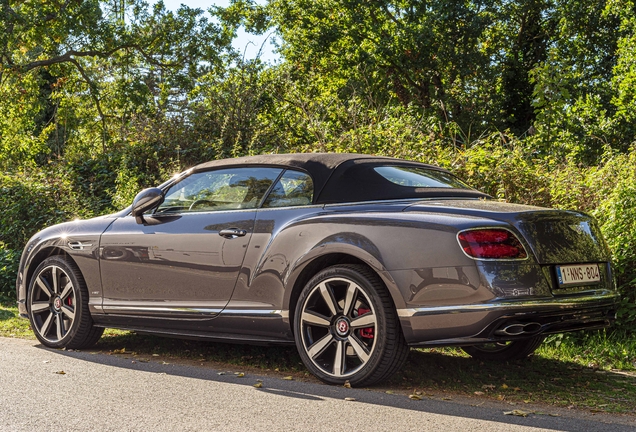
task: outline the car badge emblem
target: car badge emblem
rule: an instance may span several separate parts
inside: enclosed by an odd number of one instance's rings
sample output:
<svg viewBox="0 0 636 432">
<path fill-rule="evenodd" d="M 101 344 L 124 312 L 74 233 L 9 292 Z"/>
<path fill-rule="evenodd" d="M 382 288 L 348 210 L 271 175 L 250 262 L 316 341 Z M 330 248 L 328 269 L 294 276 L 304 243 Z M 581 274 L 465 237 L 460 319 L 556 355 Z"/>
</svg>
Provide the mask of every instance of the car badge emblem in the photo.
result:
<svg viewBox="0 0 636 432">
<path fill-rule="evenodd" d="M 59 297 L 54 300 L 54 307 L 57 309 L 61 309 L 62 305 L 61 299 Z"/>
<path fill-rule="evenodd" d="M 336 329 L 338 334 L 341 335 L 346 335 L 349 330 L 349 325 L 346 319 L 342 318 L 336 323 Z"/>
</svg>

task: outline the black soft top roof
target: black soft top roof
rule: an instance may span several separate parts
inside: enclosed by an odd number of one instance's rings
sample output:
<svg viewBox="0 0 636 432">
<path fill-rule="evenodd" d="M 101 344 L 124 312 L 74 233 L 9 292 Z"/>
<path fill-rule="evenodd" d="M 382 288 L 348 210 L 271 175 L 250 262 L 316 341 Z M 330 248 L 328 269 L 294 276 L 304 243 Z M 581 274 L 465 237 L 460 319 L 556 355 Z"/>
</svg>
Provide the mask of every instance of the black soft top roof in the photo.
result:
<svg viewBox="0 0 636 432">
<path fill-rule="evenodd" d="M 211 161 L 195 166 L 193 171 L 204 171 L 208 169 L 242 166 L 277 166 L 303 170 L 312 177 L 314 184 L 314 204 L 355 202 L 392 199 L 428 197 L 488 197 L 488 195 L 472 189 L 432 188 L 420 188 L 401 186 L 391 182 L 372 169 L 378 166 L 415 166 L 445 172 L 449 171 L 432 165 L 388 157 L 361 154 L 339 153 L 298 153 L 296 154 L 269 154 Z"/>
</svg>

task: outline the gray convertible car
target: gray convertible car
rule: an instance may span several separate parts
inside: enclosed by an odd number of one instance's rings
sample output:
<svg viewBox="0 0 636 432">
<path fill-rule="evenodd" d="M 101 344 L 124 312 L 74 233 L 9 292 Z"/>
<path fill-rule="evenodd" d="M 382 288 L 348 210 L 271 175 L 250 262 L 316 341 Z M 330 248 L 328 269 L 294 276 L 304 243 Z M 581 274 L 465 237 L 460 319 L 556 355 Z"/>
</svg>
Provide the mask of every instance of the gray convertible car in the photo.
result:
<svg viewBox="0 0 636 432">
<path fill-rule="evenodd" d="M 140 191 L 131 207 L 111 215 L 56 225 L 35 234 L 24 248 L 16 284 L 20 313 L 29 318 L 36 336 L 44 346 L 78 348 L 96 343 L 106 326 L 169 336 L 260 344 L 295 344 L 307 368 L 322 381 L 336 384 L 369 385 L 385 379 L 404 364 L 410 347 L 457 346 L 480 360 L 522 359 L 534 352 L 547 334 L 606 327 L 614 321 L 618 300 L 607 247 L 594 220 L 586 214 L 498 202 L 468 186 L 442 168 L 398 159 L 354 154 L 280 154 L 221 160 L 197 165 L 156 188 Z"/>
</svg>

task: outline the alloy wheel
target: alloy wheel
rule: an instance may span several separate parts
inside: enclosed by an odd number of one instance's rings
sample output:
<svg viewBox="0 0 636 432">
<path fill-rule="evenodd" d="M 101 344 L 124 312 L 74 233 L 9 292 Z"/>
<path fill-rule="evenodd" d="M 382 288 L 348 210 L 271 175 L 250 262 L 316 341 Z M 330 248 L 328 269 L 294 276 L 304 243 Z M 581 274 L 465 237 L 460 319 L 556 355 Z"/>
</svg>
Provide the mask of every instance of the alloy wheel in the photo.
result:
<svg viewBox="0 0 636 432">
<path fill-rule="evenodd" d="M 366 365 L 375 349 L 378 326 L 378 319 L 374 307 L 367 294 L 358 284 L 346 278 L 334 277 L 322 281 L 313 288 L 303 304 L 300 316 L 300 324 L 302 345 L 311 362 L 324 373 L 335 378 L 346 378 L 356 373 Z"/>
<path fill-rule="evenodd" d="M 33 286 L 33 292 L 30 297 L 29 308 L 35 329 L 44 340 L 50 343 L 60 342 L 69 332 L 75 320 L 76 292 L 71 279 L 64 269 L 56 265 L 50 265 L 41 269 L 35 277 L 35 282 Z"/>
</svg>

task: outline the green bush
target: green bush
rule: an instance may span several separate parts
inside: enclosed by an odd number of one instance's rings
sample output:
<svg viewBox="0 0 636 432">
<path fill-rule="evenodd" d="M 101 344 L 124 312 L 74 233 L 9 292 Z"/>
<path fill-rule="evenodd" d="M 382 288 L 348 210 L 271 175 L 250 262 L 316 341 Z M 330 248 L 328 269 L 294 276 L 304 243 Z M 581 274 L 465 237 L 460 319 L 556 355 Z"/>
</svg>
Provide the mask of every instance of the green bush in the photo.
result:
<svg viewBox="0 0 636 432">
<path fill-rule="evenodd" d="M 0 174 L 0 230 L 0 295 L 14 297 L 16 275 L 20 253 L 31 236 L 40 230 L 51 225 L 76 218 L 92 216 L 91 205 L 78 198 L 78 194 L 68 172 L 59 168 L 7 174 Z"/>
<path fill-rule="evenodd" d="M 0 303 L 10 303 L 15 301 L 15 286 L 19 261 L 20 252 L 15 250 L 3 248 L 2 242 L 0 244 Z"/>
<path fill-rule="evenodd" d="M 81 216 L 80 206 L 75 198 L 76 192 L 72 189 L 71 184 L 57 173 L 49 173 L 41 171 L 28 173 L 12 173 L 12 175 L 0 175 L 0 206 L 3 210 L 0 214 L 0 240 L 8 249 L 21 250 L 29 238 L 36 232 L 47 226 Z"/>
</svg>

